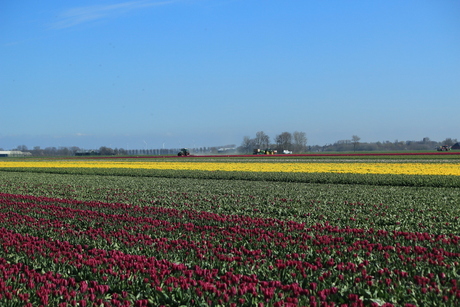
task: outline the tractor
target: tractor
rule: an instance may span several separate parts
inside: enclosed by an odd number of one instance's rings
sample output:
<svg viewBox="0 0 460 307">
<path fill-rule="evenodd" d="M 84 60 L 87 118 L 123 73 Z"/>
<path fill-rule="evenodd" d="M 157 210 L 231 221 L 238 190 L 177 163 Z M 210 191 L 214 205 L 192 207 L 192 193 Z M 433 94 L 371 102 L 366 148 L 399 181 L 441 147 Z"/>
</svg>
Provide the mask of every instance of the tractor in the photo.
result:
<svg viewBox="0 0 460 307">
<path fill-rule="evenodd" d="M 276 150 L 268 149 L 263 150 L 259 149 L 254 149 L 253 154 L 256 155 L 272 155 L 277 153 L 277 151 Z"/>
<path fill-rule="evenodd" d="M 190 156 L 190 152 L 187 148 L 183 148 L 178 152 L 178 156 Z"/>
<path fill-rule="evenodd" d="M 437 151 L 450 151 L 451 147 L 447 145 L 445 145 L 437 147 Z"/>
</svg>

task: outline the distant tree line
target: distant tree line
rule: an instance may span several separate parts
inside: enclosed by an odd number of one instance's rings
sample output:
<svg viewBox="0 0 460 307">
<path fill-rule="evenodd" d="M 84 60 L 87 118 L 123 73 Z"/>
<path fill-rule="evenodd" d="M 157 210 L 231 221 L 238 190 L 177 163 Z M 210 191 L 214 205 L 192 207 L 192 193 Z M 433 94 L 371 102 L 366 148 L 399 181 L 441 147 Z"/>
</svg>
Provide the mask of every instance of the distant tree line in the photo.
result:
<svg viewBox="0 0 460 307">
<path fill-rule="evenodd" d="M 29 149 L 26 145 L 21 145 L 16 148 L 12 150 L 16 150 L 24 152 L 29 152 L 34 156 L 71 156 L 76 154 L 74 153 L 80 150 L 80 148 L 75 146 L 69 147 L 50 147 L 42 148 L 38 146 L 33 147 L 33 149 Z"/>
<path fill-rule="evenodd" d="M 96 152 L 101 155 L 126 155 L 127 151 L 124 149 L 120 149 L 116 148 L 114 149 L 107 147 L 103 146 L 96 150 L 86 150 L 76 146 L 66 147 L 50 147 L 42 148 L 38 146 L 33 147 L 33 149 L 29 149 L 26 145 L 21 145 L 12 150 L 16 151 L 29 152 L 34 156 L 74 156 L 78 152 L 83 152 L 87 151 Z"/>
<path fill-rule="evenodd" d="M 106 146 L 102 146 L 98 149 L 84 149 L 76 146 L 68 147 L 51 147 L 41 148 L 40 146 L 36 146 L 30 149 L 25 145 L 21 145 L 11 150 L 15 151 L 30 152 L 34 156 L 53 156 L 98 155 L 106 156 L 115 155 L 175 155 L 179 152 L 180 148 L 141 149 L 135 149 L 111 148 Z M 226 153 L 237 153 L 237 148 L 235 144 L 228 144 L 230 145 L 207 147 L 190 148 L 191 153 L 200 155 Z M 4 150 L 1 147 L 0 151 Z"/>
<path fill-rule="evenodd" d="M 287 150 L 298 153 L 307 151 L 307 140 L 306 133 L 302 132 L 296 131 L 292 133 L 288 132 L 283 132 L 280 134 L 275 136 L 274 142 L 271 142 L 270 138 L 264 131 L 258 131 L 253 139 L 248 136 L 244 136 L 241 146 L 237 148 L 240 153 L 252 153 L 254 149 L 269 149 L 275 150 L 280 154 L 283 150 Z"/>
<path fill-rule="evenodd" d="M 340 140 L 332 144 L 327 144 L 323 146 L 316 145 L 309 147 L 310 151 L 317 152 L 340 151 L 384 151 L 425 150 L 433 150 L 440 146 L 446 145 L 451 146 L 457 143 L 457 139 L 447 138 L 441 142 L 429 140 L 431 138 L 426 137 L 418 141 L 410 140 L 412 141 L 402 141 L 396 140 L 392 142 L 388 141 L 368 142 L 359 142 L 360 138 L 357 136 L 353 136 L 350 140 Z"/>
<path fill-rule="evenodd" d="M 284 150 L 288 150 L 294 153 L 319 152 L 362 151 L 434 150 L 436 148 L 444 145 L 451 146 L 458 143 L 457 139 L 451 138 L 447 138 L 441 142 L 433 141 L 426 137 L 419 141 L 404 141 L 360 142 L 360 136 L 354 135 L 348 140 L 339 140 L 332 144 L 307 146 L 307 140 L 306 133 L 297 131 L 292 133 L 288 132 L 283 132 L 276 136 L 272 141 L 268 135 L 262 131 L 258 131 L 253 139 L 246 135 L 239 147 L 233 144 L 221 146 L 189 148 L 190 152 L 197 155 L 218 154 L 231 154 L 235 153 L 246 154 L 252 154 L 254 149 L 268 149 L 277 150 L 280 154 Z M 174 155 L 178 153 L 181 148 L 141 149 L 134 149 L 112 148 L 103 146 L 98 149 L 91 151 L 103 156 L 112 155 Z M 29 152 L 34 156 L 75 156 L 77 152 L 88 151 L 75 146 L 69 147 L 47 147 L 42 149 L 39 145 L 29 149 L 26 145 L 21 145 L 12 150 L 16 151 Z M 4 150 L 0 147 L 0 151 Z"/>
<path fill-rule="evenodd" d="M 267 134 L 260 130 L 253 139 L 248 136 L 244 136 L 241 146 L 237 148 L 240 153 L 252 153 L 254 149 L 273 149 L 282 154 L 283 150 L 289 150 L 295 153 L 313 152 L 358 151 L 387 151 L 410 150 L 433 150 L 439 146 L 447 145 L 451 146 L 457 143 L 457 139 L 447 138 L 441 142 L 433 141 L 426 137 L 419 141 L 402 141 L 396 140 L 393 142 L 387 141 L 379 142 L 360 142 L 361 138 L 354 134 L 350 139 L 344 140 L 339 140 L 332 144 L 307 146 L 307 138 L 305 132 L 300 132 L 296 131 L 292 133 L 286 132 L 276 135 L 273 142 Z"/>
</svg>

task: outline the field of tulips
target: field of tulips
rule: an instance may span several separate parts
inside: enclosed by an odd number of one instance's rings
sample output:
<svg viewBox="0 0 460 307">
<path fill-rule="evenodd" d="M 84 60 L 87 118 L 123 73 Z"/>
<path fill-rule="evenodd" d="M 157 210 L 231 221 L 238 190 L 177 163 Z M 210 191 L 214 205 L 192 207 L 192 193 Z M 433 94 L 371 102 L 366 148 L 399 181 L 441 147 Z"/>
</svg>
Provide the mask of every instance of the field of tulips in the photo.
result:
<svg viewBox="0 0 460 307">
<path fill-rule="evenodd" d="M 460 273 L 460 161 L 456 159 L 401 159 L 364 161 L 326 160 L 277 159 L 223 158 L 164 160 L 108 159 L 97 161 L 87 159 L 57 160 L 0 160 L 0 306 L 456 306 L 460 305 L 459 277 Z M 386 171 L 372 172 L 373 168 Z"/>
<path fill-rule="evenodd" d="M 76 160 L 42 161 L 0 162 L 0 167 L 27 168 L 71 168 L 124 169 L 172 170 L 187 170 L 241 172 L 312 173 L 333 173 L 362 174 L 425 175 L 441 175 L 460 176 L 460 165 L 456 163 L 438 163 L 434 162 L 430 163 L 415 163 L 407 162 L 403 163 L 359 162 L 350 163 L 338 162 L 317 162 L 313 163 L 301 162 L 288 162 L 281 160 L 276 163 L 270 162 L 207 162 L 197 161 L 179 162 L 163 161 L 155 162 L 144 160 L 143 162 L 133 161 L 93 160 L 87 161 Z"/>
</svg>

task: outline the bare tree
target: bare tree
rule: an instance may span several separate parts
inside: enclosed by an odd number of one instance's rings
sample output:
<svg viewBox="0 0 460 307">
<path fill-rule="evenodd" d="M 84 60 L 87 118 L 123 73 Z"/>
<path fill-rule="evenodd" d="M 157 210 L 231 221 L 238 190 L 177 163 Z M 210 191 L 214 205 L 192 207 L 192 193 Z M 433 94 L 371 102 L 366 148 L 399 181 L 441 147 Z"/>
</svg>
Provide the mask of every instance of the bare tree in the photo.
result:
<svg viewBox="0 0 460 307">
<path fill-rule="evenodd" d="M 120 155 L 127 155 L 127 151 L 125 149 L 121 148 L 120 147 L 117 151 L 117 154 Z"/>
<path fill-rule="evenodd" d="M 53 156 L 57 155 L 57 148 L 55 147 L 46 147 L 44 150 L 44 155 L 47 156 Z"/>
<path fill-rule="evenodd" d="M 444 145 L 451 146 L 455 144 L 456 142 L 457 144 L 457 139 L 447 138 L 441 142 L 443 144 L 440 146 Z"/>
<path fill-rule="evenodd" d="M 256 133 L 256 136 L 254 140 L 254 145 L 259 148 L 265 148 L 269 147 L 270 141 L 270 140 L 269 136 L 262 131 L 260 131 Z"/>
<path fill-rule="evenodd" d="M 279 150 L 292 150 L 292 137 L 291 133 L 287 132 L 280 133 L 282 134 L 277 135 L 275 141 Z"/>
<path fill-rule="evenodd" d="M 245 153 L 247 153 L 251 152 L 254 146 L 254 140 L 247 136 L 245 136 L 241 145 L 240 150 Z"/>
<path fill-rule="evenodd" d="M 19 145 L 15 150 L 24 152 L 28 150 L 28 147 L 25 145 Z"/>
<path fill-rule="evenodd" d="M 295 131 L 293 134 L 294 144 L 294 151 L 297 152 L 305 152 L 307 148 L 306 149 L 307 140 L 306 133 L 304 132 Z"/>
<path fill-rule="evenodd" d="M 31 150 L 32 155 L 35 156 L 43 156 L 44 154 L 44 150 L 39 147 L 41 146 L 34 146 L 33 150 Z"/>
<path fill-rule="evenodd" d="M 101 147 L 100 147 L 99 151 L 101 155 L 114 155 L 115 153 L 113 149 L 109 147 L 103 146 Z"/>
<path fill-rule="evenodd" d="M 354 135 L 352 137 L 353 148 L 355 152 L 356 150 L 356 149 L 359 144 L 360 139 L 362 138 L 358 137 L 360 136 Z"/>
<path fill-rule="evenodd" d="M 76 146 L 73 146 L 68 149 L 71 151 L 71 155 L 75 155 L 76 152 L 80 150 L 80 148 Z"/>
<path fill-rule="evenodd" d="M 67 156 L 71 155 L 71 151 L 66 147 L 59 147 L 58 150 L 58 155 Z"/>
</svg>

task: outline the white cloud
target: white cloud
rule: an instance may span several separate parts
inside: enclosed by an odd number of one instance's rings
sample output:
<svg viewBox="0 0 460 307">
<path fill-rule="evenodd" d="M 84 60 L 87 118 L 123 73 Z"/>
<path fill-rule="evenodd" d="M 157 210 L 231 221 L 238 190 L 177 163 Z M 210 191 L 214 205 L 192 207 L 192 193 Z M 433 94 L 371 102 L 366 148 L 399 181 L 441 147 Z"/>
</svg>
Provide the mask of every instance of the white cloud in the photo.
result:
<svg viewBox="0 0 460 307">
<path fill-rule="evenodd" d="M 52 29 L 59 29 L 72 27 L 80 24 L 97 20 L 115 17 L 119 16 L 133 10 L 149 7 L 163 5 L 175 2 L 174 0 L 164 1 L 152 1 L 145 0 L 141 1 L 131 1 L 107 5 L 97 5 L 81 7 L 77 7 L 65 10 L 58 15 L 58 21 L 52 25 Z"/>
</svg>

